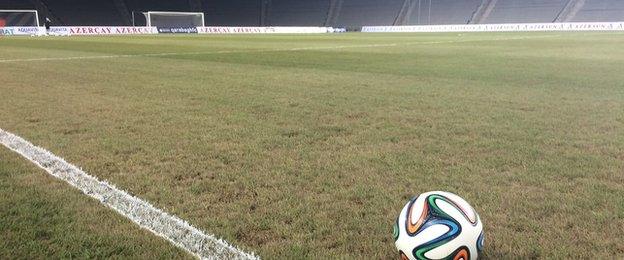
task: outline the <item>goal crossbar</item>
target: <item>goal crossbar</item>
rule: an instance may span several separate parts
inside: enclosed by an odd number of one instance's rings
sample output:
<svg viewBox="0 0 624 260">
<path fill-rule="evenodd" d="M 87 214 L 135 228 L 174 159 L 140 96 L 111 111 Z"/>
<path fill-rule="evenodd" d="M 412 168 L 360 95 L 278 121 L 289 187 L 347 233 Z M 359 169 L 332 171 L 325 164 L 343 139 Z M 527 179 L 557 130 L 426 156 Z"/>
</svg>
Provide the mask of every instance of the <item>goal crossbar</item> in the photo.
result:
<svg viewBox="0 0 624 260">
<path fill-rule="evenodd" d="M 0 13 L 34 13 L 35 25 L 37 27 L 41 26 L 40 25 L 39 19 L 38 12 L 37 10 L 12 10 L 0 9 Z"/>
<path fill-rule="evenodd" d="M 148 12 L 143 12 L 146 18 L 146 26 L 150 27 L 153 26 L 152 23 L 152 15 L 157 15 L 176 16 L 187 16 L 196 15 L 201 17 L 201 27 L 205 26 L 204 13 L 202 12 L 188 12 L 158 11 L 146 11 Z"/>
</svg>

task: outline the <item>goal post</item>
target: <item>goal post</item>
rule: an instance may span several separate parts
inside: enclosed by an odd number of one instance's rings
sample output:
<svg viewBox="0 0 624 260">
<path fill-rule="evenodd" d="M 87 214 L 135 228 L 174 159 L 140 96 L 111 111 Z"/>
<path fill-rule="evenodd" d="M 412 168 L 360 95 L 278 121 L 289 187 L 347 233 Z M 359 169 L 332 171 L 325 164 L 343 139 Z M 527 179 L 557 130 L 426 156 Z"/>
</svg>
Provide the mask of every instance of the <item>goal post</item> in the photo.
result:
<svg viewBox="0 0 624 260">
<path fill-rule="evenodd" d="M 204 12 L 176 12 L 154 11 L 143 12 L 145 16 L 146 22 L 146 26 L 151 27 L 204 27 Z"/>
<path fill-rule="evenodd" d="M 37 10 L 0 10 L 0 27 L 38 27 L 40 26 L 38 13 Z"/>
</svg>

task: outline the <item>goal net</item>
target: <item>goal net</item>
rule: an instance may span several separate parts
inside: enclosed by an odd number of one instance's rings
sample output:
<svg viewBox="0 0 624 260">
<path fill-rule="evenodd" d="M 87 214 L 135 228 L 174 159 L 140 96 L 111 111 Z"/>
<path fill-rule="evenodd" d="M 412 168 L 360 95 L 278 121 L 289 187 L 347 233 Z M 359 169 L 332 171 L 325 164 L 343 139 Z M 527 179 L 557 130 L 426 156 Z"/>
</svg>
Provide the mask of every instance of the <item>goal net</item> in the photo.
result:
<svg viewBox="0 0 624 260">
<path fill-rule="evenodd" d="M 34 26 L 38 27 L 39 23 L 38 14 L 36 10 L 0 10 L 0 27 L 21 27 Z"/>
<path fill-rule="evenodd" d="M 146 26 L 151 27 L 204 27 L 204 13 L 200 12 L 162 12 L 150 11 L 144 13 L 146 20 Z"/>
</svg>

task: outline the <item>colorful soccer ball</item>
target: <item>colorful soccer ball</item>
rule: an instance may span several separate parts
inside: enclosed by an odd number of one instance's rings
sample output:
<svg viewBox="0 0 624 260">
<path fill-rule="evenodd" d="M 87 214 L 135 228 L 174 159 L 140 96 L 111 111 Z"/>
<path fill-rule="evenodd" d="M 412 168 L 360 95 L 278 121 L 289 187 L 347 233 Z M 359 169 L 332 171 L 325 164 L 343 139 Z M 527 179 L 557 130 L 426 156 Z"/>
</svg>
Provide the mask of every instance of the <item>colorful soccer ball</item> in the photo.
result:
<svg viewBox="0 0 624 260">
<path fill-rule="evenodd" d="M 484 239 L 482 223 L 476 211 L 463 199 L 455 194 L 439 191 L 422 193 L 408 202 L 402 210 L 394 225 L 394 234 L 395 244 L 400 254 L 402 259 L 435 259 L 472 260 L 477 259 L 479 254 L 483 247 Z"/>
</svg>

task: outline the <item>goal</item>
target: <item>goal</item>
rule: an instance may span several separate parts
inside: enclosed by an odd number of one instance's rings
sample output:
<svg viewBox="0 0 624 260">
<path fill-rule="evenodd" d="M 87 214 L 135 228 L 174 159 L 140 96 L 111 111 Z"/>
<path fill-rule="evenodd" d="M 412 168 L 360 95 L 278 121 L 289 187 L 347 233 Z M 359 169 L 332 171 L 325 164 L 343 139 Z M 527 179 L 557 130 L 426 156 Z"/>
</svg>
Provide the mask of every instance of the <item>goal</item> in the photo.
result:
<svg viewBox="0 0 624 260">
<path fill-rule="evenodd" d="M 0 27 L 28 27 L 30 26 L 35 27 L 39 27 L 39 21 L 38 12 L 35 10 L 0 10 Z"/>
<path fill-rule="evenodd" d="M 204 13 L 200 12 L 172 12 L 154 11 L 144 12 L 146 20 L 146 26 L 151 27 L 204 27 Z"/>
</svg>

